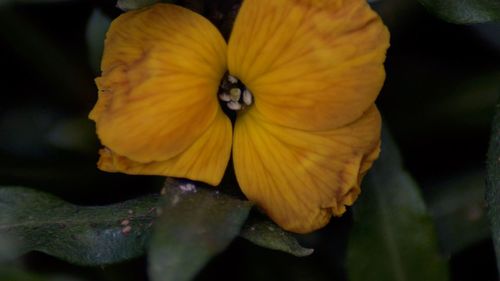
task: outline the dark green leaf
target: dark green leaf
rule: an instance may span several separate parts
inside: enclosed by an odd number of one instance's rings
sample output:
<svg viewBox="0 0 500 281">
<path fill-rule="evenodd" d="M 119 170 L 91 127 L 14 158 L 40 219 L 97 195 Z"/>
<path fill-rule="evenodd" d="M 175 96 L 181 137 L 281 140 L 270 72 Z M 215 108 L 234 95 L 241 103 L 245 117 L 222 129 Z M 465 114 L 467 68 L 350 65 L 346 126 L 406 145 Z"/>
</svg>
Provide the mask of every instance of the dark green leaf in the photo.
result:
<svg viewBox="0 0 500 281">
<path fill-rule="evenodd" d="M 419 0 L 427 9 L 441 18 L 449 22 L 460 24 L 465 24 L 480 23 L 500 20 L 500 1 L 496 0 Z"/>
<path fill-rule="evenodd" d="M 178 281 L 191 280 L 204 265 L 214 256 L 223 251 L 238 234 L 251 208 L 251 204 L 247 201 L 242 201 L 220 193 L 215 190 L 209 190 L 205 188 L 198 188 L 190 184 L 180 184 L 172 180 L 167 180 L 165 187 L 165 203 L 162 209 L 163 214 L 156 223 L 149 251 L 149 274 L 153 281 L 174 280 Z"/>
<path fill-rule="evenodd" d="M 488 205 L 488 213 L 490 221 L 493 241 L 497 258 L 497 267 L 500 273 L 500 103 L 498 103 L 496 107 L 496 113 L 493 122 L 488 154 L 487 169 L 487 183 L 486 198 Z"/>
<path fill-rule="evenodd" d="M 11 253 L 7 257 L 23 254 L 30 251 L 40 251 L 79 265 L 99 265 L 115 263 L 142 255 L 150 233 L 149 229 L 155 216 L 154 207 L 159 198 L 153 195 L 109 206 L 93 207 L 85 207 L 69 204 L 51 195 L 22 187 L 0 187 L 0 237 L 0 241 L 9 241 L 9 245 L 13 245 Z"/>
<path fill-rule="evenodd" d="M 365 179 L 361 197 L 354 207 L 354 223 L 348 247 L 348 270 L 351 281 L 371 280 L 390 281 L 408 281 L 412 280 L 441 281 L 448 279 L 447 266 L 438 253 L 437 248 L 437 241 L 432 222 L 427 212 L 417 186 L 410 176 L 402 169 L 399 154 L 391 138 L 384 132 L 381 156 Z"/>
<path fill-rule="evenodd" d="M 251 219 L 246 223 L 241 232 L 240 236 L 259 246 L 275 250 L 281 251 L 300 257 L 308 256 L 315 251 L 312 249 L 302 247 L 291 233 L 287 232 L 272 222 L 268 220 Z"/>
<path fill-rule="evenodd" d="M 489 238 L 491 234 L 488 220 L 486 214 L 486 207 L 484 195 L 484 171 L 469 172 L 454 176 L 444 182 L 428 187 L 434 192 L 429 192 L 428 197 L 428 208 L 436 224 L 437 231 L 440 244 L 444 252 L 448 255 L 455 254 L 474 244 Z"/>
</svg>

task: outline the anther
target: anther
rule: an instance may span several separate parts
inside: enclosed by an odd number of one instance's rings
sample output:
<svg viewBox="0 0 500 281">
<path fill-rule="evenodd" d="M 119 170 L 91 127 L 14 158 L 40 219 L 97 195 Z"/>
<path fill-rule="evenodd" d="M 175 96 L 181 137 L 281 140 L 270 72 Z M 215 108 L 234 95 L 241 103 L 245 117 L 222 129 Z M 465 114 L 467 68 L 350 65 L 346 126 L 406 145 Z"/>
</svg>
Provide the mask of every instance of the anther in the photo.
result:
<svg viewBox="0 0 500 281">
<path fill-rule="evenodd" d="M 235 77 L 231 75 L 229 75 L 228 74 L 227 79 L 230 83 L 234 84 L 238 83 L 238 79 Z"/>
<path fill-rule="evenodd" d="M 229 94 L 225 93 L 221 93 L 219 96 L 219 98 L 223 101 L 227 102 L 231 101 L 231 96 Z"/>
<path fill-rule="evenodd" d="M 227 107 L 232 110 L 237 111 L 241 109 L 242 107 L 243 106 L 239 103 L 235 101 L 231 101 L 227 103 Z"/>
<path fill-rule="evenodd" d="M 253 97 L 251 93 L 248 89 L 245 89 L 243 93 L 243 100 L 244 104 L 248 106 L 252 104 L 253 100 Z"/>
</svg>

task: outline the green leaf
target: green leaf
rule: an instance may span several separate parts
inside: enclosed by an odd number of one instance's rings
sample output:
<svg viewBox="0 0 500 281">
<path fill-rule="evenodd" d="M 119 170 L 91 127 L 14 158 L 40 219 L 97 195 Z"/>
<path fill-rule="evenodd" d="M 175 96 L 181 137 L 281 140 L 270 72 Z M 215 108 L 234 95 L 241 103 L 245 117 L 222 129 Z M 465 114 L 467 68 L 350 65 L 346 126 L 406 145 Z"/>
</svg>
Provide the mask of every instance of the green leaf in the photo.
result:
<svg viewBox="0 0 500 281">
<path fill-rule="evenodd" d="M 30 251 L 40 251 L 73 263 L 83 265 L 99 265 L 115 263 L 143 255 L 152 231 L 151 225 L 155 219 L 156 208 L 160 203 L 159 196 L 153 195 L 109 206 L 89 207 L 76 206 L 51 195 L 31 189 L 20 187 L 0 187 L 0 250 L 0 261 L 10 260 Z M 246 223 L 240 236 L 262 247 L 278 250 L 297 256 L 307 256 L 314 250 L 301 247 L 293 236 L 267 220 L 257 220 L 253 219 Z M 130 232 L 121 223 L 125 220 L 129 220 Z M 231 200 L 226 196 L 220 195 L 226 200 Z M 123 230 L 127 232 L 124 236 Z"/>
<path fill-rule="evenodd" d="M 307 256 L 313 253 L 314 249 L 305 248 L 300 245 L 295 237 L 290 233 L 284 230 L 269 220 L 257 219 L 250 219 L 245 225 L 241 231 L 240 236 L 259 246 L 288 253 L 298 257 L 302 257 Z"/>
<path fill-rule="evenodd" d="M 351 281 L 371 280 L 390 281 L 408 281 L 412 280 L 441 281 L 448 279 L 447 266 L 438 253 L 437 248 L 437 241 L 433 225 L 420 194 L 417 186 L 409 174 L 402 169 L 400 156 L 392 139 L 383 131 L 382 154 L 376 162 L 364 182 L 362 195 L 354 207 L 354 223 L 348 247 L 348 272 Z"/>
<path fill-rule="evenodd" d="M 115 263 L 142 255 L 145 250 L 145 246 L 150 236 L 149 230 L 156 215 L 153 208 L 158 201 L 158 196 L 153 195 L 108 206 L 92 207 L 85 207 L 69 204 L 49 194 L 22 187 L 0 187 L 0 241 L 12 245 L 11 252 L 6 258 L 23 254 L 30 251 L 40 251 L 78 265 L 99 265 Z"/>
<path fill-rule="evenodd" d="M 497 268 L 500 273 L 500 103 L 497 103 L 495 116 L 493 122 L 489 148 L 488 152 L 487 169 L 487 179 L 486 200 L 488 204 L 488 214 L 491 226 L 492 236 L 494 246 L 497 258 Z"/>
<path fill-rule="evenodd" d="M 191 280 L 210 259 L 225 249 L 238 234 L 251 209 L 251 204 L 247 201 L 243 201 L 221 193 L 215 190 L 209 190 L 205 188 L 197 188 L 191 184 L 180 184 L 172 180 L 167 180 L 165 187 L 165 201 L 161 216 L 156 223 L 149 251 L 149 274 L 153 281 L 174 280 L 178 281 Z"/>
<path fill-rule="evenodd" d="M 428 10 L 444 20 L 452 23 L 463 24 L 481 23 L 500 20 L 500 1 L 496 0 L 423 0 L 419 0 Z"/>
</svg>

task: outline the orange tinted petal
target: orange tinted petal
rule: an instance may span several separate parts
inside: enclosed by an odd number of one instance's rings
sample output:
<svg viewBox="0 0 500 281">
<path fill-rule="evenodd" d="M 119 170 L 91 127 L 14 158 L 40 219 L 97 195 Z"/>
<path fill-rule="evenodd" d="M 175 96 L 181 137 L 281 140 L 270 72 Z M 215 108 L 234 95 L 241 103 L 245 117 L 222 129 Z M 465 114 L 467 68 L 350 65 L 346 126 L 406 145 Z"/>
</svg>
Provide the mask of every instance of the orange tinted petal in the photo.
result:
<svg viewBox="0 0 500 281">
<path fill-rule="evenodd" d="M 239 78 L 255 95 L 255 108 L 270 121 L 281 125 L 308 130 L 323 130 L 336 128 L 354 121 L 362 115 L 373 103 L 381 88 L 385 77 L 383 64 L 389 41 L 388 31 L 379 18 L 364 0 L 247 0 L 243 3 L 235 23 L 228 46 L 228 67 L 231 74 Z"/>
<path fill-rule="evenodd" d="M 353 204 L 360 191 L 360 183 L 364 174 L 378 156 L 381 120 L 378 110 L 373 105 L 360 119 L 343 127 L 329 131 L 313 132 L 292 129 L 266 122 L 255 111 L 244 113 L 236 122 L 233 149 L 234 166 L 238 181 L 245 195 L 259 206 L 278 224 L 288 230 L 300 233 L 310 232 L 326 225 L 332 215 L 340 215 L 345 212 L 345 206 Z"/>
<path fill-rule="evenodd" d="M 110 172 L 121 172 L 129 174 L 154 175 L 162 175 L 176 177 L 188 178 L 194 180 L 205 182 L 212 185 L 218 185 L 225 171 L 230 155 L 232 132 L 231 123 L 223 113 L 220 113 L 208 129 L 184 152 L 168 160 L 145 163 L 140 163 L 119 155 L 108 149 L 103 149 L 99 152 L 101 156 L 98 165 L 100 169 Z"/>
<path fill-rule="evenodd" d="M 161 162 L 175 157 L 192 145 L 210 127 L 217 115 L 221 112 L 216 95 L 220 80 L 225 71 L 226 44 L 217 29 L 205 18 L 185 8 L 167 4 L 158 4 L 148 8 L 126 13 L 114 20 L 107 34 L 101 67 L 103 75 L 95 80 L 99 89 L 99 99 L 94 109 L 90 114 L 90 118 L 96 121 L 97 133 L 103 145 L 120 155 L 137 162 Z"/>
</svg>

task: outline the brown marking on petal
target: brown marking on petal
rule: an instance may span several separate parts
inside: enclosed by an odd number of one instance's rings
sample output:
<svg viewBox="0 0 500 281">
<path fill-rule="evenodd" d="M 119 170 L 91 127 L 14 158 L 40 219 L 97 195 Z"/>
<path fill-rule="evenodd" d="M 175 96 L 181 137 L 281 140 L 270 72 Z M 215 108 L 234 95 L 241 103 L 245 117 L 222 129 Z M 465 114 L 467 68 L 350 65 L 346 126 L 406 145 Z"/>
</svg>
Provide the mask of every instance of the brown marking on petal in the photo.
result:
<svg viewBox="0 0 500 281">
<path fill-rule="evenodd" d="M 358 177 L 357 181 L 354 186 L 350 186 L 344 191 L 340 189 L 335 191 L 336 199 L 336 206 L 332 206 L 332 212 L 334 216 L 341 216 L 346 210 L 345 206 L 351 206 L 355 202 L 361 191 L 360 186 L 362 180 L 364 176 L 372 165 L 373 161 L 377 158 L 379 153 L 380 141 L 376 141 L 371 150 L 370 150 L 361 157 L 361 161 L 359 162 Z M 345 183 L 345 175 L 346 171 L 343 170 L 338 172 L 340 180 Z M 355 159 L 359 159 L 360 157 L 358 153 L 354 153 L 359 156 L 353 157 L 353 161 Z M 346 167 L 350 164 L 351 160 L 346 162 Z"/>
<path fill-rule="evenodd" d="M 342 186 L 349 185 L 349 179 L 351 178 L 348 173 L 347 169 L 354 164 L 359 157 L 358 154 L 354 153 L 353 154 L 352 158 L 345 161 L 343 167 L 345 168 L 337 172 L 339 186 Z M 344 190 L 340 190 L 341 192 Z M 340 197 L 335 197 L 338 198 Z"/>
<path fill-rule="evenodd" d="M 358 179 L 352 181 L 352 177 L 349 175 L 348 168 L 354 165 L 358 166 L 358 172 L 361 167 L 361 157 L 355 150 L 351 159 L 345 161 L 344 167 L 347 167 L 337 172 L 338 186 L 333 192 L 333 196 L 331 200 L 327 206 L 321 206 L 329 208 L 333 215 L 338 217 L 342 215 L 346 210 L 346 206 L 350 206 L 354 202 L 356 198 L 359 193 L 359 185 L 360 183 Z"/>
<path fill-rule="evenodd" d="M 126 76 L 126 70 L 124 65 L 120 65 L 107 70 L 102 72 L 102 76 L 97 78 L 96 81 L 99 93 L 98 102 L 103 102 L 102 109 L 99 111 L 109 113 L 112 111 L 112 107 L 116 93 L 118 89 L 128 89 L 124 92 L 130 91 L 130 88 L 124 76 Z"/>
<path fill-rule="evenodd" d="M 335 192 L 335 198 L 334 196 L 336 203 L 337 207 L 338 206 L 340 201 L 339 198 L 343 198 L 343 192 L 340 188 L 336 188 L 338 189 L 335 189 L 334 194 Z"/>
<path fill-rule="evenodd" d="M 149 68 L 143 65 L 147 60 L 151 51 L 143 49 L 140 56 L 135 60 L 127 65 L 125 65 L 125 73 L 129 79 L 126 81 L 131 84 L 129 90 L 125 93 L 129 101 L 135 100 L 131 96 L 130 98 L 131 89 L 147 80 L 151 76 L 149 72 Z"/>
<path fill-rule="evenodd" d="M 98 90 L 98 103 L 99 105 L 98 112 L 94 119 L 97 120 L 104 111 L 107 114 L 113 114 L 114 111 L 118 110 L 125 104 L 134 100 L 130 95 L 134 87 L 144 82 L 150 76 L 147 67 L 143 67 L 140 65 L 146 61 L 149 53 L 147 50 L 142 50 L 141 55 L 135 60 L 130 63 L 118 62 L 106 69 L 102 69 L 101 77 L 97 77 L 95 80 Z"/>
<path fill-rule="evenodd" d="M 337 177 L 339 186 L 340 186 L 344 183 L 346 182 L 346 172 L 344 168 L 343 170 L 339 170 L 337 174 Z"/>
<path fill-rule="evenodd" d="M 341 202 L 346 206 L 351 206 L 354 202 L 358 196 L 360 192 L 360 189 L 357 187 L 353 187 L 347 191 L 342 198 Z"/>
</svg>

